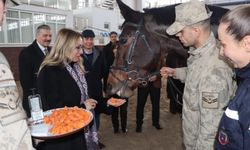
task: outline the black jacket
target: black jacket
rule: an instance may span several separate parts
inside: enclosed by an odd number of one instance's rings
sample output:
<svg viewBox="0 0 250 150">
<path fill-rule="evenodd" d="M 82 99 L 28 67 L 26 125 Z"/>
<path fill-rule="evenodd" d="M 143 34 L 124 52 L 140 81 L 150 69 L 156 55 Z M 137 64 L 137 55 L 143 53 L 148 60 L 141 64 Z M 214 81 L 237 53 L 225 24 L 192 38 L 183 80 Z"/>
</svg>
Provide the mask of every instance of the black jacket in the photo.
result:
<svg viewBox="0 0 250 150">
<path fill-rule="evenodd" d="M 107 83 L 110 67 L 110 65 L 111 67 L 115 58 L 113 50 L 115 45 L 113 44 L 111 43 L 113 42 L 109 42 L 103 49 L 103 53 L 106 61 L 107 63 L 107 71 L 106 71 L 107 73 L 104 77 L 104 89 L 103 87 L 104 91 L 105 93 L 107 89 Z"/>
<path fill-rule="evenodd" d="M 250 108 L 249 110 L 250 104 L 250 64 L 248 64 L 248 65 L 242 68 L 238 69 L 236 69 L 236 75 L 240 77 L 242 82 L 239 85 L 236 92 L 234 97 L 229 101 L 228 106 L 225 111 L 221 119 L 218 129 L 217 136 L 215 142 L 215 149 L 218 150 L 249 150 L 250 146 Z"/>
<path fill-rule="evenodd" d="M 65 67 L 53 66 L 45 66 L 41 71 L 38 76 L 38 80 L 37 82 L 38 88 L 38 92 L 40 93 L 42 100 L 43 109 L 46 110 L 63 107 L 66 106 L 71 107 L 76 106 L 80 107 L 80 105 L 81 95 L 80 90 L 77 84 Z M 65 137 L 52 140 L 49 140 L 41 143 L 41 149 L 46 150 L 67 150 L 71 149 L 78 150 L 86 150 L 86 143 L 84 135 L 84 131 L 83 130 L 73 134 Z"/>
<path fill-rule="evenodd" d="M 29 90 L 33 88 L 37 89 L 37 73 L 42 62 L 45 57 L 44 53 L 42 51 L 39 47 L 35 39 L 32 44 L 22 50 L 19 56 L 19 77 L 20 81 L 23 91 L 23 107 L 25 110 L 29 118 L 30 116 L 30 111 L 28 101 L 28 96 L 31 95 L 31 90 Z"/>
<path fill-rule="evenodd" d="M 66 106 L 71 107 L 76 106 L 80 106 L 81 95 L 80 90 L 77 84 L 73 78 L 71 76 L 65 67 L 53 66 L 45 66 L 41 71 L 38 76 L 38 80 L 37 83 L 38 87 L 38 91 L 42 99 L 43 107 L 44 110 L 50 110 L 48 109 L 58 108 Z"/>
<path fill-rule="evenodd" d="M 92 62 L 89 58 L 84 52 L 82 56 L 84 60 L 84 65 L 85 69 L 87 72 L 85 75 L 86 80 L 88 85 L 88 91 L 89 97 L 94 99 L 98 101 L 98 103 L 96 107 L 95 112 L 99 113 L 107 111 L 106 110 L 105 103 L 103 97 L 102 88 L 103 90 L 103 85 L 102 81 L 103 77 L 107 74 L 107 68 L 106 61 L 103 54 L 101 50 L 94 48 L 93 49 Z"/>
<path fill-rule="evenodd" d="M 107 62 L 108 69 L 111 65 L 112 65 L 115 57 L 113 52 L 114 46 L 115 45 L 111 43 L 113 42 L 109 42 L 108 44 L 104 46 L 103 51 L 103 53 Z"/>
</svg>

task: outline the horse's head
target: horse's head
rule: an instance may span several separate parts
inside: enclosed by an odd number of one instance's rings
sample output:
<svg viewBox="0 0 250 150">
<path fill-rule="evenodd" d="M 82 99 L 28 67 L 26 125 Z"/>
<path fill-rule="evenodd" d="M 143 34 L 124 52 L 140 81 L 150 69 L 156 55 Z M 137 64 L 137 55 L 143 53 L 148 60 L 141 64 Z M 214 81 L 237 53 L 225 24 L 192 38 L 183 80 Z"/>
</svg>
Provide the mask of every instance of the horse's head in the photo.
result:
<svg viewBox="0 0 250 150">
<path fill-rule="evenodd" d="M 183 47 L 179 40 L 174 36 L 170 36 L 166 34 L 166 30 L 168 26 L 174 22 L 175 18 L 175 5 L 168 6 L 160 8 L 144 9 L 145 13 L 140 12 L 132 10 L 131 8 L 124 4 L 121 0 L 117 0 L 118 5 L 125 20 L 122 26 L 122 30 L 121 34 L 119 38 L 119 48 L 118 46 L 116 57 L 112 66 L 110 70 L 107 87 L 107 93 L 111 95 L 115 93 L 123 97 L 129 97 L 133 94 L 133 90 L 140 84 L 145 85 L 147 84 L 149 77 L 150 77 L 158 73 L 161 64 L 160 62 L 169 51 L 174 51 L 185 58 L 187 57 L 187 49 Z"/>
<path fill-rule="evenodd" d="M 160 53 L 160 44 L 158 39 L 154 35 L 149 33 L 145 26 L 145 17 L 143 13 L 133 10 L 120 1 L 117 2 L 119 6 L 122 14 L 125 19 L 125 21 L 122 26 L 122 31 L 119 38 L 119 46 L 117 52 L 116 57 L 112 66 L 110 69 L 110 72 L 108 80 L 108 85 L 107 87 L 108 93 L 112 94 L 116 93 L 124 97 L 130 97 L 132 94 L 134 89 L 140 84 L 146 85 L 148 79 L 151 75 L 156 74 L 156 67 L 159 61 Z"/>
</svg>

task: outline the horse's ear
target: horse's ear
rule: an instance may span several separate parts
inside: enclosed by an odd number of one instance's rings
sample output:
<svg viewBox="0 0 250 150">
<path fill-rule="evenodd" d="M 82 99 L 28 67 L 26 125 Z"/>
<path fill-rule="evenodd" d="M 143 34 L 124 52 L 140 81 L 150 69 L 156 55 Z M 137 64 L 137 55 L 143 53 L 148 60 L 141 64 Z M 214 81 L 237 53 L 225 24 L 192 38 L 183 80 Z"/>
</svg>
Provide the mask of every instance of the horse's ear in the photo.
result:
<svg viewBox="0 0 250 150">
<path fill-rule="evenodd" d="M 122 0 L 116 0 L 117 3 L 120 9 L 122 15 L 126 21 L 129 21 L 135 23 L 139 23 L 141 19 L 142 15 L 142 13 L 138 11 L 136 11 L 132 9 L 121 1 Z"/>
</svg>

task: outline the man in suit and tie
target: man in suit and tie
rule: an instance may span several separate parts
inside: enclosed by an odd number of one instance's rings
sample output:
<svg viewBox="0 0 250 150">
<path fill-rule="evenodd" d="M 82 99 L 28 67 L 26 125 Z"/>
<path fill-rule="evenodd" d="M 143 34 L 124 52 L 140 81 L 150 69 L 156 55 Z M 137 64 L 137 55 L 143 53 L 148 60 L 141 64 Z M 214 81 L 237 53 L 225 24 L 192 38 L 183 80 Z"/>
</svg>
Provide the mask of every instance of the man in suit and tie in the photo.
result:
<svg viewBox="0 0 250 150">
<path fill-rule="evenodd" d="M 49 26 L 44 24 L 39 26 L 38 27 L 36 31 L 36 38 L 33 42 L 32 44 L 22 50 L 19 56 L 19 75 L 20 81 L 23 91 L 23 108 L 24 108 L 26 112 L 28 117 L 30 117 L 31 116 L 29 106 L 28 100 L 28 96 L 32 94 L 30 90 L 34 88 L 37 89 L 37 74 L 40 66 L 45 56 L 49 51 L 50 50 L 49 45 L 51 41 L 51 30 Z"/>
</svg>

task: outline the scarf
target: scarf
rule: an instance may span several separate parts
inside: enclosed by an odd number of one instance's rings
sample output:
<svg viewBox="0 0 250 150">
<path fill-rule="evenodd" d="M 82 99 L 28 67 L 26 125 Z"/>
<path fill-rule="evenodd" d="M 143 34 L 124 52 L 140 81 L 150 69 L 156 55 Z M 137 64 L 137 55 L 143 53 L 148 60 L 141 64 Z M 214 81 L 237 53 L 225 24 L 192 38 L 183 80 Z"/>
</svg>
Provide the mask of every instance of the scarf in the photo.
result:
<svg viewBox="0 0 250 150">
<path fill-rule="evenodd" d="M 89 98 L 88 95 L 87 83 L 82 70 L 79 65 L 80 64 L 74 63 L 72 66 L 68 64 L 66 64 L 66 68 L 67 70 L 70 74 L 77 84 L 80 90 L 81 94 L 81 99 L 80 104 L 84 104 L 85 100 L 86 100 Z M 88 150 L 99 150 L 98 139 L 97 130 L 95 120 L 95 118 L 93 118 L 92 124 L 87 126 L 84 128 L 86 141 L 87 146 Z M 95 113 L 93 109 L 89 111 L 95 116 Z"/>
</svg>

